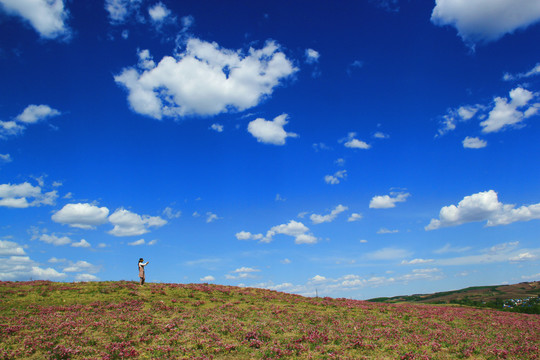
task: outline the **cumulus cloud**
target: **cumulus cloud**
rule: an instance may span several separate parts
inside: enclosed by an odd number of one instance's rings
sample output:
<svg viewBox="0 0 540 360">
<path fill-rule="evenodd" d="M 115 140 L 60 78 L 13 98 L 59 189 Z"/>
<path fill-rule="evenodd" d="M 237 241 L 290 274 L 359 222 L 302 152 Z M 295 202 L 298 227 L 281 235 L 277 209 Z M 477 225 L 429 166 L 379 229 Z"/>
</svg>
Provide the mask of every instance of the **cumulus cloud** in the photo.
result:
<svg viewBox="0 0 540 360">
<path fill-rule="evenodd" d="M 286 114 L 282 114 L 270 121 L 262 118 L 258 118 L 252 121 L 248 125 L 248 132 L 254 136 L 257 140 L 259 142 L 267 144 L 280 145 L 284 145 L 287 137 L 297 137 L 297 134 L 285 131 L 284 126 L 289 122 L 287 121 L 288 115 Z"/>
<path fill-rule="evenodd" d="M 311 64 L 317 63 L 319 59 L 320 55 L 316 50 L 310 49 L 306 49 L 305 51 L 305 55 L 306 63 Z"/>
<path fill-rule="evenodd" d="M 16 119 L 21 122 L 27 124 L 32 124 L 51 117 L 56 116 L 62 114 L 57 110 L 52 108 L 47 105 L 30 105 L 24 109 L 22 113 L 18 115 Z"/>
<path fill-rule="evenodd" d="M 171 13 L 171 12 L 163 3 L 159 2 L 153 6 L 148 9 L 148 12 L 150 17 L 153 22 L 163 22 Z"/>
<path fill-rule="evenodd" d="M 13 255 L 19 256 L 21 255 L 25 255 L 25 252 L 23 247 L 17 243 L 15 242 L 0 240 L 0 256 Z"/>
<path fill-rule="evenodd" d="M 399 231 L 394 229 L 394 230 L 389 229 L 385 228 L 382 228 L 377 231 L 377 234 L 391 234 L 398 233 Z"/>
<path fill-rule="evenodd" d="M 396 203 L 401 202 L 405 202 L 410 195 L 410 193 L 392 193 L 389 195 L 375 196 L 370 200 L 369 208 L 382 209 L 390 208 L 394 208 Z"/>
<path fill-rule="evenodd" d="M 354 222 L 362 219 L 362 214 L 357 213 L 353 213 L 349 216 L 348 221 L 349 222 Z"/>
<path fill-rule="evenodd" d="M 144 239 L 141 239 L 131 242 L 128 243 L 129 246 L 138 246 L 143 245 L 145 244 L 145 240 Z"/>
<path fill-rule="evenodd" d="M 348 148 L 361 149 L 370 149 L 371 147 L 372 146 L 363 141 L 356 139 L 356 135 L 358 135 L 354 132 L 350 132 L 347 137 L 346 139 L 342 140 L 344 142 L 344 146 Z"/>
<path fill-rule="evenodd" d="M 206 219 L 206 223 L 210 223 L 215 221 L 221 218 L 217 215 L 211 212 L 207 212 L 206 214 L 207 218 Z"/>
<path fill-rule="evenodd" d="M 85 239 L 81 239 L 79 242 L 75 242 L 70 245 L 73 247 L 78 247 L 87 248 L 91 247 L 91 244 L 87 241 Z"/>
<path fill-rule="evenodd" d="M 149 232 L 149 227 L 160 227 L 166 224 L 167 221 L 158 216 L 154 216 L 144 215 L 142 216 L 125 209 L 121 208 L 115 211 L 108 219 L 110 223 L 114 225 L 113 229 L 109 231 L 109 234 L 120 237 L 127 236 L 135 236 L 144 234 Z"/>
<path fill-rule="evenodd" d="M 67 276 L 65 273 L 61 273 L 52 268 L 41 268 L 32 260 L 27 256 L 11 256 L 9 257 L 0 259 L 0 280 L 6 281 L 23 280 L 59 280 Z"/>
<path fill-rule="evenodd" d="M 432 219 L 430 223 L 425 228 L 425 230 L 433 230 L 445 227 L 456 226 L 471 222 L 475 222 L 486 221 L 486 226 L 506 225 L 518 221 L 529 221 L 535 219 L 540 219 L 540 203 L 516 208 L 515 205 L 505 204 L 499 202 L 497 193 L 490 189 L 489 191 L 481 192 L 465 197 L 456 205 L 445 206 L 440 210 L 439 219 Z"/>
<path fill-rule="evenodd" d="M 416 258 L 418 259 L 409 260 L 411 261 L 404 260 L 400 263 L 403 265 L 414 265 L 430 263 L 434 262 L 434 259 L 426 259 Z"/>
<path fill-rule="evenodd" d="M 441 136 L 447 133 L 456 129 L 457 123 L 461 122 L 465 122 L 469 120 L 475 116 L 480 109 L 484 108 L 480 105 L 465 105 L 467 106 L 462 106 L 456 109 L 449 109 L 446 114 L 442 116 L 441 126 L 438 130 L 438 136 Z"/>
<path fill-rule="evenodd" d="M 66 267 L 62 270 L 65 272 L 80 272 L 97 273 L 99 270 L 99 266 L 96 266 L 86 261 L 81 260 L 74 263 L 72 262 Z"/>
<path fill-rule="evenodd" d="M 100 279 L 96 276 L 91 274 L 77 274 L 75 277 L 75 281 L 84 282 L 94 281 L 98 281 Z"/>
<path fill-rule="evenodd" d="M 63 208 L 52 215 L 52 220 L 56 222 L 78 228 L 87 229 L 92 229 L 99 225 L 103 224 L 107 222 L 107 217 L 109 213 L 109 209 L 105 207 L 100 207 L 86 203 L 78 203 L 74 204 L 66 204 Z"/>
<path fill-rule="evenodd" d="M 15 208 L 25 208 L 46 205 L 54 205 L 58 195 L 56 190 L 50 192 L 42 193 L 42 190 L 40 186 L 33 186 L 27 182 L 19 184 L 0 184 L 0 206 Z"/>
<path fill-rule="evenodd" d="M 210 282 L 215 281 L 215 278 L 213 276 L 210 275 L 200 278 L 200 281 L 205 282 Z"/>
<path fill-rule="evenodd" d="M 436 5 L 432 11 L 431 20 L 434 24 L 441 26 L 450 25 L 456 28 L 463 41 L 469 44 L 480 43 L 485 43 L 497 40 L 506 34 L 510 34 L 519 29 L 523 29 L 539 21 L 540 21 L 540 3 L 535 0 L 523 0 L 517 3 L 513 0 L 473 0 L 469 1 L 453 0 L 436 0 Z"/>
<path fill-rule="evenodd" d="M 309 217 L 313 223 L 314 224 L 318 224 L 327 222 L 331 222 L 341 213 L 349 209 L 348 208 L 348 207 L 340 204 L 333 210 L 332 210 L 330 214 L 324 215 L 313 214 Z"/>
<path fill-rule="evenodd" d="M 223 132 L 224 128 L 224 126 L 220 124 L 216 123 L 212 124 L 210 128 L 215 131 L 220 133 Z"/>
<path fill-rule="evenodd" d="M 15 117 L 15 121 L 0 121 L 0 138 L 5 138 L 22 134 L 26 129 L 28 125 L 31 125 L 36 123 L 61 114 L 58 110 L 54 109 L 47 105 L 29 105 L 24 109 L 22 113 Z"/>
<path fill-rule="evenodd" d="M 8 163 L 12 161 L 11 155 L 9 154 L 0 154 L 0 162 L 3 162 Z"/>
<path fill-rule="evenodd" d="M 338 171 L 332 175 L 326 175 L 324 178 L 325 182 L 328 184 L 335 185 L 340 183 L 341 181 L 341 179 L 345 179 L 347 176 L 347 171 L 345 170 L 341 170 L 339 171 Z"/>
<path fill-rule="evenodd" d="M 517 87 L 509 92 L 510 102 L 507 98 L 497 97 L 495 99 L 495 106 L 490 112 L 487 119 L 481 122 L 482 132 L 486 133 L 497 132 L 506 128 L 519 126 L 523 120 L 536 114 L 540 108 L 540 104 L 536 104 L 528 105 L 529 101 L 538 96 L 537 95 L 521 87 Z"/>
<path fill-rule="evenodd" d="M 105 0 L 105 8 L 109 15 L 112 24 L 120 24 L 126 21 L 132 14 L 137 13 L 143 0 Z"/>
<path fill-rule="evenodd" d="M 467 136 L 463 141 L 462 143 L 464 148 L 477 149 L 483 148 L 487 146 L 487 142 L 477 137 L 469 137 Z"/>
<path fill-rule="evenodd" d="M 179 218 L 181 215 L 181 211 L 176 211 L 174 210 L 170 207 L 166 207 L 163 212 L 163 216 L 164 214 L 168 219 L 172 219 Z"/>
<path fill-rule="evenodd" d="M 66 245 L 71 243 L 71 239 L 67 236 L 59 237 L 53 234 L 51 235 L 46 234 L 42 234 L 39 238 L 40 241 L 57 246 Z"/>
<path fill-rule="evenodd" d="M 65 23 L 70 14 L 65 8 L 63 0 L 0 0 L 0 9 L 3 8 L 8 14 L 18 16 L 31 25 L 39 34 L 44 39 L 68 38 L 70 34 L 70 29 Z"/>
<path fill-rule="evenodd" d="M 115 81 L 126 88 L 128 92 L 128 101 L 134 112 L 157 119 L 168 117 L 176 118 L 192 115 L 209 116 L 233 110 L 240 111 L 256 106 L 264 98 L 270 96 L 280 82 L 298 70 L 280 49 L 279 44 L 269 40 L 262 49 L 250 48 L 246 55 L 240 50 L 223 49 L 216 43 L 211 43 L 195 38 L 187 39 L 185 50 L 174 57 L 166 56 L 152 69 L 136 67 L 125 68 L 120 74 L 115 76 Z"/>
<path fill-rule="evenodd" d="M 314 244 L 319 240 L 309 232 L 309 228 L 304 225 L 303 223 L 292 220 L 286 224 L 276 225 L 267 231 L 266 235 L 259 234 L 255 234 L 245 231 L 241 231 L 235 234 L 238 240 L 258 240 L 265 243 L 270 243 L 275 235 L 280 234 L 290 236 L 295 238 L 295 244 Z"/>
</svg>

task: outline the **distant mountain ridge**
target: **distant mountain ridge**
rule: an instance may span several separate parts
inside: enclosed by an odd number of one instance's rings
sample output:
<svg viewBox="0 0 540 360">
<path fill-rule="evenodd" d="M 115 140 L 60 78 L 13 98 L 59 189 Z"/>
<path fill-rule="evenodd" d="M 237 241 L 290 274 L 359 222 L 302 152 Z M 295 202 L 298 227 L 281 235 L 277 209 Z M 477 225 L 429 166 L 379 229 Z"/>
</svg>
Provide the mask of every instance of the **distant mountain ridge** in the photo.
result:
<svg viewBox="0 0 540 360">
<path fill-rule="evenodd" d="M 526 310 L 528 309 L 516 309 L 520 306 L 507 307 L 508 300 L 517 299 L 531 299 L 531 310 L 536 313 L 535 309 L 540 310 L 540 300 L 536 301 L 540 296 L 540 280 L 533 282 L 525 282 L 509 285 L 502 285 L 469 287 L 464 289 L 428 294 L 418 294 L 403 296 L 373 298 L 368 300 L 372 302 L 397 303 L 408 302 L 440 304 L 454 304 L 505 309 L 512 309 L 515 311 Z"/>
</svg>

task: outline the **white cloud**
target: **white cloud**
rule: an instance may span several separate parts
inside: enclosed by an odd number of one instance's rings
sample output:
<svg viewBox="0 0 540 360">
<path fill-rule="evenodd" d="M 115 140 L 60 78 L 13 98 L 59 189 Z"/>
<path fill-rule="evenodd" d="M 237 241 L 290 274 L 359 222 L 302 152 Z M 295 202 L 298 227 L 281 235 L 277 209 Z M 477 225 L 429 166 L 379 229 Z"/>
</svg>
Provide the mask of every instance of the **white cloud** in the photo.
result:
<svg viewBox="0 0 540 360">
<path fill-rule="evenodd" d="M 105 0 L 105 8 L 109 14 L 110 19 L 112 24 L 120 24 L 126 21 L 129 16 L 138 11 L 142 0 Z"/>
<path fill-rule="evenodd" d="M 365 255 L 367 259 L 376 260 L 389 260 L 400 259 L 405 258 L 410 256 L 411 254 L 410 252 L 404 249 L 394 248 L 387 247 L 367 254 Z"/>
<path fill-rule="evenodd" d="M 469 265 L 486 264 L 508 262 L 513 262 L 534 261 L 540 258 L 540 249 L 518 249 L 519 242 L 515 242 L 511 242 L 498 244 L 489 248 L 483 249 L 476 254 L 458 257 L 435 260 L 435 264 L 445 266 L 458 266 Z"/>
<path fill-rule="evenodd" d="M 1 259 L 0 264 L 0 280 L 58 280 L 63 278 L 67 275 L 59 272 L 52 268 L 42 268 L 36 265 L 36 263 L 27 256 L 9 256 L 11 257 Z"/>
<path fill-rule="evenodd" d="M 109 209 L 105 207 L 100 207 L 86 203 L 76 203 L 74 204 L 66 204 L 63 208 L 52 215 L 52 220 L 59 223 L 66 224 L 72 227 L 87 229 L 92 229 L 99 225 L 103 224 L 107 222 L 107 217 L 109 213 Z"/>
<path fill-rule="evenodd" d="M 8 163 L 12 161 L 11 155 L 9 154 L 0 154 L 0 162 L 3 162 Z"/>
<path fill-rule="evenodd" d="M 403 265 L 414 265 L 430 263 L 434 262 L 434 259 L 426 259 L 416 258 L 418 259 L 409 260 L 411 261 L 404 260 L 400 263 Z"/>
<path fill-rule="evenodd" d="M 533 99 L 536 95 L 530 91 L 519 87 L 518 87 L 510 91 L 510 103 L 507 98 L 495 97 L 495 106 L 489 114 L 488 118 L 479 124 L 483 127 L 482 132 L 486 133 L 497 132 L 508 127 L 519 126 L 520 124 L 525 118 L 536 114 L 536 106 L 534 103 L 532 106 L 526 107 L 529 101 Z"/>
<path fill-rule="evenodd" d="M 525 275 L 521 277 L 522 279 L 527 280 L 538 280 L 540 277 L 540 273 L 535 274 L 526 276 Z"/>
<path fill-rule="evenodd" d="M 224 126 L 220 124 L 216 123 L 212 124 L 210 128 L 215 131 L 220 133 L 223 132 L 224 128 Z"/>
<path fill-rule="evenodd" d="M 499 202 L 497 193 L 490 189 L 489 191 L 481 192 L 465 197 L 459 202 L 457 206 L 453 205 L 445 206 L 440 210 L 439 219 L 432 219 L 429 225 L 425 227 L 425 230 L 434 230 L 444 227 L 455 226 L 471 222 L 487 221 L 486 226 L 506 225 L 518 221 L 527 221 L 535 219 L 540 219 L 540 203 L 516 208 L 515 205 L 505 204 Z"/>
<path fill-rule="evenodd" d="M 75 277 L 75 281 L 84 282 L 94 281 L 98 281 L 100 279 L 96 276 L 91 274 L 77 274 Z"/>
<path fill-rule="evenodd" d="M 213 276 L 210 275 L 200 278 L 200 281 L 205 282 L 210 282 L 215 281 L 215 278 Z"/>
<path fill-rule="evenodd" d="M 287 258 L 284 259 L 280 261 L 282 264 L 290 264 L 291 262 L 292 261 Z"/>
<path fill-rule="evenodd" d="M 53 257 L 49 259 L 48 262 L 53 263 L 58 263 L 64 262 L 68 261 L 64 258 L 59 259 L 55 257 Z"/>
<path fill-rule="evenodd" d="M 248 267 L 242 267 L 232 271 L 235 273 L 239 273 L 256 272 L 261 272 L 259 271 L 261 270 Z"/>
<path fill-rule="evenodd" d="M 1 121 L 0 119 L 0 138 L 6 138 L 9 136 L 15 136 L 20 134 L 24 132 L 25 128 L 23 125 L 21 125 L 14 121 Z"/>
<path fill-rule="evenodd" d="M 289 133 L 284 130 L 284 126 L 289 122 L 287 121 L 288 115 L 286 114 L 282 114 L 270 121 L 262 118 L 258 118 L 252 121 L 248 125 L 248 132 L 254 136 L 257 140 L 259 142 L 267 144 L 280 145 L 284 145 L 287 137 L 297 137 L 298 135 L 294 133 Z"/>
<path fill-rule="evenodd" d="M 453 247 L 449 244 L 447 244 L 441 248 L 434 251 L 434 253 L 439 254 L 449 253 L 454 252 L 458 253 L 468 251 L 472 248 L 470 247 L 465 247 L 457 248 Z"/>
<path fill-rule="evenodd" d="M 372 146 L 363 141 L 359 140 L 355 138 L 356 134 L 354 133 L 350 133 L 349 135 L 349 139 L 344 143 L 345 147 L 359 149 L 370 149 Z"/>
<path fill-rule="evenodd" d="M 315 282 L 322 282 L 327 280 L 326 277 L 318 275 L 314 276 L 311 280 Z"/>
<path fill-rule="evenodd" d="M 497 40 L 506 34 L 510 34 L 519 29 L 523 29 L 540 20 L 540 3 L 536 0 L 523 0 L 518 3 L 513 0 L 472 0 L 468 1 L 456 0 L 436 0 L 436 4 L 431 16 L 431 21 L 435 24 L 441 26 L 450 25 L 455 27 L 463 41 L 469 44 L 480 43 L 485 43 Z"/>
<path fill-rule="evenodd" d="M 67 236 L 59 237 L 55 235 L 42 234 L 39 238 L 40 241 L 57 246 L 70 244 L 71 243 L 71 239 Z"/>
<path fill-rule="evenodd" d="M 207 212 L 206 215 L 207 216 L 206 223 L 210 223 L 215 221 L 221 218 L 217 215 L 211 212 Z"/>
<path fill-rule="evenodd" d="M 514 262 L 533 261 L 538 259 L 538 256 L 529 252 L 522 252 L 524 253 L 520 253 L 517 255 L 509 258 L 510 262 Z"/>
<path fill-rule="evenodd" d="M 30 105 L 24 109 L 22 113 L 17 116 L 16 119 L 21 122 L 27 124 L 32 124 L 60 114 L 58 110 L 53 109 L 47 105 Z"/>
<path fill-rule="evenodd" d="M 128 89 L 128 100 L 134 112 L 158 119 L 165 117 L 175 118 L 192 115 L 209 116 L 233 110 L 241 111 L 258 105 L 262 99 L 271 95 L 275 87 L 283 80 L 298 70 L 293 65 L 280 50 L 279 45 L 269 40 L 262 49 L 249 49 L 248 54 L 243 54 L 241 50 L 222 49 L 217 43 L 211 43 L 195 38 L 191 38 L 187 40 L 184 52 L 176 55 L 176 57 L 166 56 L 152 69 L 125 68 L 119 75 L 115 76 L 115 81 Z"/>
<path fill-rule="evenodd" d="M 303 223 L 292 220 L 287 224 L 283 224 L 272 227 L 267 233 L 265 237 L 260 241 L 268 243 L 271 242 L 276 234 L 282 234 L 290 236 L 295 238 L 295 244 L 314 244 L 319 240 L 311 234 L 308 234 L 309 229 Z"/>
<path fill-rule="evenodd" d="M 243 231 L 236 233 L 236 235 L 235 235 L 238 240 L 261 240 L 264 236 L 261 234 L 253 234 L 249 232 Z"/>
<path fill-rule="evenodd" d="M 393 208 L 397 205 L 394 205 L 399 202 L 405 202 L 410 195 L 410 193 L 391 193 L 390 195 L 376 196 L 373 197 L 370 202 L 369 207 L 370 208 L 380 209 Z"/>
<path fill-rule="evenodd" d="M 91 247 L 91 244 L 87 241 L 85 239 L 81 239 L 79 242 L 75 242 L 70 245 L 73 247 L 80 247 L 87 248 Z"/>
<path fill-rule="evenodd" d="M 86 261 L 77 261 L 76 263 L 72 263 L 68 266 L 63 269 L 64 272 L 84 272 L 95 273 L 99 271 L 99 267 L 92 264 Z"/>
<path fill-rule="evenodd" d="M 487 142 L 484 140 L 480 139 L 477 137 L 469 137 L 467 136 L 463 141 L 462 143 L 464 148 L 477 149 L 483 148 L 487 146 Z"/>
<path fill-rule="evenodd" d="M 390 136 L 389 135 L 382 132 L 376 132 L 373 136 L 374 138 L 383 139 L 388 139 Z"/>
<path fill-rule="evenodd" d="M 503 76 L 503 80 L 508 81 L 518 80 L 524 78 L 528 78 L 532 76 L 540 75 L 540 63 L 537 63 L 530 71 L 523 73 L 519 73 L 514 75 L 507 73 Z"/>
<path fill-rule="evenodd" d="M 305 52 L 306 63 L 311 64 L 317 63 L 319 59 L 320 55 L 316 50 L 310 49 L 306 49 Z"/>
<path fill-rule="evenodd" d="M 0 254 L 1 256 L 12 255 L 25 255 L 25 253 L 24 248 L 17 243 L 15 242 L 0 240 Z"/>
<path fill-rule="evenodd" d="M 446 115 L 442 116 L 441 127 L 438 131 L 438 136 L 441 136 L 447 133 L 447 132 L 455 130 L 457 123 L 461 122 L 465 122 L 469 120 L 475 116 L 483 107 L 480 105 L 465 105 L 467 106 L 462 106 L 456 109 L 449 109 Z"/>
<path fill-rule="evenodd" d="M 345 179 L 347 176 L 347 171 L 345 170 L 341 170 L 339 171 L 338 171 L 332 175 L 326 175 L 324 178 L 325 182 L 328 184 L 335 185 L 340 183 L 342 181 L 339 179 Z"/>
<path fill-rule="evenodd" d="M 144 239 L 140 239 L 132 242 L 129 242 L 128 245 L 133 246 L 138 246 L 143 245 L 145 244 L 145 240 Z"/>
<path fill-rule="evenodd" d="M 49 39 L 53 39 L 61 37 L 67 38 L 71 32 L 65 23 L 70 13 L 65 9 L 63 0 L 0 0 L 0 5 L 3 5 L 3 9 L 9 14 L 18 16 L 30 23 L 33 28 L 39 33 L 42 38 Z"/>
<path fill-rule="evenodd" d="M 164 21 L 165 18 L 171 14 L 171 12 L 163 3 L 159 2 L 153 6 L 148 9 L 148 12 L 150 17 L 153 22 L 160 22 Z"/>
<path fill-rule="evenodd" d="M 142 216 L 125 209 L 121 208 L 115 211 L 108 219 L 110 223 L 114 225 L 113 229 L 109 231 L 109 234 L 120 237 L 125 236 L 135 236 L 144 234 L 149 232 L 149 227 L 160 227 L 168 223 L 167 221 L 158 216 L 154 216 L 144 215 Z"/>
<path fill-rule="evenodd" d="M 391 230 L 386 228 L 382 228 L 377 231 L 377 234 L 390 234 L 397 233 L 400 231 L 396 230 Z"/>
<path fill-rule="evenodd" d="M 362 214 L 357 213 L 353 213 L 349 216 L 348 221 L 349 222 L 354 222 L 362 219 Z"/>
<path fill-rule="evenodd" d="M 349 209 L 348 208 L 348 207 L 340 204 L 333 210 L 332 210 L 330 214 L 324 215 L 313 214 L 309 217 L 313 223 L 314 224 L 318 224 L 327 222 L 331 222 L 341 213 Z"/>
<path fill-rule="evenodd" d="M 164 215 L 169 219 L 179 218 L 181 215 L 181 211 L 176 211 L 174 210 L 170 207 L 166 207 L 163 212 Z"/>
<path fill-rule="evenodd" d="M 27 182 L 19 184 L 0 184 L 0 206 L 16 208 L 24 208 L 45 205 L 54 205 L 55 201 L 58 196 L 56 190 L 51 192 L 43 193 L 41 187 L 37 186 L 33 186 Z"/>
</svg>

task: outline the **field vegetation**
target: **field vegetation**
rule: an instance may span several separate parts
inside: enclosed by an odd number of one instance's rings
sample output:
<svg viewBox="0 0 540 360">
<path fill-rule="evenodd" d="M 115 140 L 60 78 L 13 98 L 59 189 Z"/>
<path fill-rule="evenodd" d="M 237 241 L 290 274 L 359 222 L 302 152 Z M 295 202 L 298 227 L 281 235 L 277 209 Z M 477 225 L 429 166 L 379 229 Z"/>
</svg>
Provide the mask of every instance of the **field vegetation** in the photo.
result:
<svg viewBox="0 0 540 360">
<path fill-rule="evenodd" d="M 540 316 L 457 306 L 377 303 L 345 299 L 311 298 L 261 289 L 202 284 L 164 284 L 150 283 L 141 287 L 137 283 L 124 281 L 113 282 L 61 283 L 42 281 L 26 282 L 0 282 L 0 359 L 282 359 L 539 359 Z"/>
</svg>

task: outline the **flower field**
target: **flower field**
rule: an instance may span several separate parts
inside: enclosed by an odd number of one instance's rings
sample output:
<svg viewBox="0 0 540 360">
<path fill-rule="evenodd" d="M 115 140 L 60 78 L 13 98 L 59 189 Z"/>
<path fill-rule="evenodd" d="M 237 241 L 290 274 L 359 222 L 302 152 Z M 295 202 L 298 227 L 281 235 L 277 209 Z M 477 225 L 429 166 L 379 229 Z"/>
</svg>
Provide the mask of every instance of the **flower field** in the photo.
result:
<svg viewBox="0 0 540 360">
<path fill-rule="evenodd" d="M 203 284 L 146 284 L 143 288 L 134 282 L 61 283 L 42 281 L 27 282 L 0 282 L 0 359 L 280 359 L 538 359 L 540 355 L 540 316 L 449 306 L 374 303 L 345 299 L 309 298 L 267 290 Z"/>
</svg>

